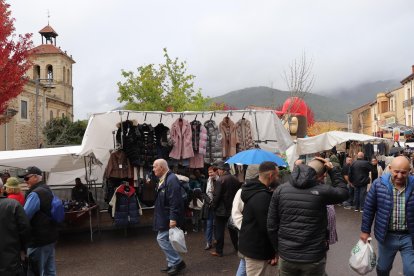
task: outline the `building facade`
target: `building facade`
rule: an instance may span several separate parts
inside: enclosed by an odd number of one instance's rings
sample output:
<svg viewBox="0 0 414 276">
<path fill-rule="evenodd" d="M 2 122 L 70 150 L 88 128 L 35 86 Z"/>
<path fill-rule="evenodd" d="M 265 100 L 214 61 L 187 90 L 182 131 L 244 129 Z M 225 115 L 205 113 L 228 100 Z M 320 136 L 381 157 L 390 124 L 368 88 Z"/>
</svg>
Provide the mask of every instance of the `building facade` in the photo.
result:
<svg viewBox="0 0 414 276">
<path fill-rule="evenodd" d="M 42 39 L 42 44 L 32 49 L 30 58 L 33 64 L 32 68 L 27 71 L 26 76 L 28 80 L 21 94 L 10 102 L 8 108 L 14 115 L 12 119 L 0 126 L 0 150 L 13 150 L 37 148 L 44 146 L 43 132 L 43 128 L 50 119 L 66 117 L 73 121 L 73 88 L 72 84 L 73 66 L 75 62 L 71 56 L 56 46 L 56 37 L 59 35 L 48 25 L 39 31 Z"/>
<path fill-rule="evenodd" d="M 406 128 L 406 111 L 404 107 L 405 91 L 404 87 L 402 86 L 386 93 L 382 92 L 378 93 L 375 101 L 360 107 L 351 111 L 352 132 L 360 133 L 387 138 L 393 138 L 392 133 L 395 128 L 399 128 L 403 132 Z"/>
<path fill-rule="evenodd" d="M 413 122 L 414 116 L 414 103 L 413 90 L 414 82 L 413 84 L 414 76 L 414 65 L 412 65 L 412 71 L 410 75 L 401 81 L 402 86 L 403 84 L 404 96 L 404 100 L 403 105 L 405 113 L 405 118 L 407 126 L 414 126 Z"/>
</svg>

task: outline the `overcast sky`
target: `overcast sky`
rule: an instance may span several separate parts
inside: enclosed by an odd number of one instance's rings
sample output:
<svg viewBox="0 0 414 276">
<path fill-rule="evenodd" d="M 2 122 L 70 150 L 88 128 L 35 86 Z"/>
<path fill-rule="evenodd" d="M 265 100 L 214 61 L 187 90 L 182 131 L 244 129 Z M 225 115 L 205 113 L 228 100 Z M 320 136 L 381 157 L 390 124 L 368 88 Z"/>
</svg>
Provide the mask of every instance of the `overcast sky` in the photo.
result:
<svg viewBox="0 0 414 276">
<path fill-rule="evenodd" d="M 214 96 L 251 86 L 272 86 L 279 89 L 286 89 L 282 75 L 294 59 L 300 58 L 304 51 L 314 61 L 313 69 L 316 79 L 313 91 L 326 93 L 335 88 L 353 86 L 363 82 L 393 79 L 402 79 L 411 73 L 411 66 L 414 62 L 414 37 L 412 32 L 414 24 L 414 0 L 349 0 L 345 1 L 319 0 L 257 0 L 253 1 L 231 0 L 186 1 L 174 0 L 74 0 L 70 1 L 56 0 L 8 0 L 15 21 L 16 33 L 32 33 L 35 45 L 42 43 L 38 31 L 47 25 L 47 10 L 51 11 L 50 24 L 58 34 L 57 45 L 71 54 L 76 62 L 73 68 L 74 101 L 75 119 L 84 119 L 91 113 L 107 111 L 121 105 L 115 100 L 118 96 L 116 83 L 122 80 L 121 69 L 136 71 L 137 67 L 151 63 L 158 64 L 163 62 L 163 48 L 167 47 L 170 55 L 188 63 L 188 72 L 196 76 L 196 86 L 202 89 L 204 95 Z"/>
</svg>

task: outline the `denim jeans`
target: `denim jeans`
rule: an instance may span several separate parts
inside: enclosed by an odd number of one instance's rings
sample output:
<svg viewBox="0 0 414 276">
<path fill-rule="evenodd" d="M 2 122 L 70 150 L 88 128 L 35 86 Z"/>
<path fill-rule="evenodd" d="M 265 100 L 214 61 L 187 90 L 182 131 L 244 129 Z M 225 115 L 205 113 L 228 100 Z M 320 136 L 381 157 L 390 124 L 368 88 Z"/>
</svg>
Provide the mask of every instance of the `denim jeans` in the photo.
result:
<svg viewBox="0 0 414 276">
<path fill-rule="evenodd" d="M 246 269 L 246 263 L 244 258 L 241 258 L 240 261 L 237 272 L 236 271 L 236 276 L 247 276 Z"/>
<path fill-rule="evenodd" d="M 169 232 L 168 230 L 166 231 L 159 231 L 157 237 L 157 241 L 160 247 L 164 253 L 166 257 L 167 262 L 167 266 L 170 267 L 174 266 L 180 263 L 182 260 L 179 254 L 172 246 L 169 240 Z"/>
<path fill-rule="evenodd" d="M 348 191 L 349 197 L 347 201 L 346 201 L 349 205 L 350 206 L 354 206 L 354 187 L 352 187 L 352 186 L 348 184 Z"/>
<path fill-rule="evenodd" d="M 378 276 L 389 276 L 395 256 L 399 250 L 402 258 L 403 268 L 404 275 L 414 275 L 414 250 L 412 246 L 412 240 L 410 234 L 397 234 L 388 232 L 383 243 L 378 242 L 378 250 L 377 273 Z"/>
<path fill-rule="evenodd" d="M 362 185 L 364 186 L 354 187 L 354 202 L 355 210 L 363 210 L 365 199 L 367 189 L 367 185 Z"/>
<path fill-rule="evenodd" d="M 208 219 L 206 220 L 205 235 L 205 239 L 207 244 L 211 245 L 212 243 L 213 238 L 214 220 L 214 211 L 210 209 L 208 215 Z"/>
<path fill-rule="evenodd" d="M 27 253 L 29 260 L 29 268 L 28 275 L 31 276 L 35 275 L 48 276 L 56 276 L 55 253 L 55 242 L 47 245 L 39 247 L 31 248 L 27 248 Z"/>
</svg>

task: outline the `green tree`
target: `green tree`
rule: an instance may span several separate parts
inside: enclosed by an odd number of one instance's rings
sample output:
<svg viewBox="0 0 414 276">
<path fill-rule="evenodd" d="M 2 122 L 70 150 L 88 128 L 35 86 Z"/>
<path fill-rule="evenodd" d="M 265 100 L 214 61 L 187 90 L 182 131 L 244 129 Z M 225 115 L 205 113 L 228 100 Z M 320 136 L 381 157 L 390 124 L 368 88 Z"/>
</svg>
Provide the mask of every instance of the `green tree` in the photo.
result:
<svg viewBox="0 0 414 276">
<path fill-rule="evenodd" d="M 49 121 L 44 128 L 43 131 L 46 141 L 45 141 L 47 145 L 51 146 L 52 145 L 80 145 L 82 142 L 83 136 L 85 132 L 87 125 L 87 121 L 81 121 L 79 120 L 75 122 L 72 122 L 66 117 L 62 118 L 55 118 Z"/>
<path fill-rule="evenodd" d="M 199 111 L 209 109 L 209 97 L 204 97 L 199 89 L 194 89 L 194 82 L 195 76 L 187 73 L 187 65 L 185 61 L 179 61 L 178 58 L 172 59 L 169 56 L 166 48 L 163 49 L 165 62 L 157 67 L 153 64 L 137 67 L 137 74 L 131 71 L 122 70 L 122 75 L 125 80 L 117 83 L 120 95 L 118 98 L 119 103 L 126 102 L 126 109 L 146 111 L 184 111 L 188 110 Z"/>
</svg>

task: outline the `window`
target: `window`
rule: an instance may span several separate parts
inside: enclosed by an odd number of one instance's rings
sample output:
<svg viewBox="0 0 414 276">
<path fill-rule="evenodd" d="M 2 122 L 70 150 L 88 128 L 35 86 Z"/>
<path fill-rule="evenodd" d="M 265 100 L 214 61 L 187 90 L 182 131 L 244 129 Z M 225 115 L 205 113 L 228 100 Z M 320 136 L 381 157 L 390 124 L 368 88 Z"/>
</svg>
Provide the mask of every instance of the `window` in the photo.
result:
<svg viewBox="0 0 414 276">
<path fill-rule="evenodd" d="M 20 109 L 21 119 L 28 119 L 28 109 L 27 111 L 28 106 L 28 102 L 24 100 L 21 100 L 21 107 Z"/>
<path fill-rule="evenodd" d="M 52 65 L 48 65 L 47 68 L 47 79 L 51 81 L 54 79 L 53 74 L 53 67 Z"/>
<path fill-rule="evenodd" d="M 381 113 L 389 112 L 388 111 L 388 103 L 387 101 L 383 101 L 382 103 L 381 101 Z"/>
<path fill-rule="evenodd" d="M 70 84 L 71 84 L 70 74 L 70 70 L 68 68 L 67 71 L 67 83 Z"/>
<path fill-rule="evenodd" d="M 53 112 L 51 109 L 50 113 L 50 117 L 49 120 L 53 120 Z"/>
<path fill-rule="evenodd" d="M 35 65 L 33 68 L 33 80 L 39 79 L 40 77 L 40 67 L 39 65 Z"/>
<path fill-rule="evenodd" d="M 65 114 L 63 112 L 62 114 L 62 118 L 65 118 Z"/>
<path fill-rule="evenodd" d="M 67 68 L 63 67 L 63 82 L 65 85 L 66 81 L 66 73 L 65 75 L 66 71 L 66 69 Z"/>
</svg>

